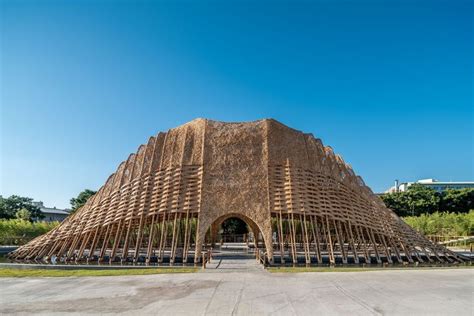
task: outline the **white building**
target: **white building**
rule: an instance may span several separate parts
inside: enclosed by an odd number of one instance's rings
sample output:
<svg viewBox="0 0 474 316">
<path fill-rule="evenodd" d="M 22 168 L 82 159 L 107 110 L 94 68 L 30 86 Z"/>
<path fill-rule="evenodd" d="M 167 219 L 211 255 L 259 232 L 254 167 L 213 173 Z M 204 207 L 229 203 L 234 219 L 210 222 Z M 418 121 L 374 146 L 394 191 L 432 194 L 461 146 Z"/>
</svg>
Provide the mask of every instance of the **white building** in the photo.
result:
<svg viewBox="0 0 474 316">
<path fill-rule="evenodd" d="M 413 185 L 414 183 L 422 185 L 430 188 L 438 192 L 444 191 L 448 189 L 455 189 L 474 188 L 474 182 L 447 182 L 439 181 L 435 179 L 422 179 L 415 182 L 405 182 L 399 183 L 397 179 L 395 182 L 395 185 L 388 189 L 385 193 L 403 192 L 407 190 L 409 186 Z"/>
<path fill-rule="evenodd" d="M 57 221 L 61 222 L 62 221 L 68 216 L 71 210 L 69 209 L 59 209 L 55 207 L 51 208 L 49 207 L 45 207 L 42 201 L 38 201 L 40 202 L 33 202 L 34 205 L 40 208 L 40 210 L 44 216 L 44 218 L 39 220 L 48 222 Z"/>
</svg>

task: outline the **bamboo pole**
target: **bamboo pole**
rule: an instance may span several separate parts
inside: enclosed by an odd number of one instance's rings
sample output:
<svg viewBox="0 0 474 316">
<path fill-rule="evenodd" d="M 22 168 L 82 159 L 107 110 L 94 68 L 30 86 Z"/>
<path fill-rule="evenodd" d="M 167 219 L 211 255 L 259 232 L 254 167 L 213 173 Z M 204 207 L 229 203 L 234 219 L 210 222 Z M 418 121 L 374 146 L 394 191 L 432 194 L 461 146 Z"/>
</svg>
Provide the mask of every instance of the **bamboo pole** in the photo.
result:
<svg viewBox="0 0 474 316">
<path fill-rule="evenodd" d="M 149 264 L 151 260 L 151 255 L 153 247 L 153 241 L 155 230 L 155 219 L 158 215 L 156 214 L 152 216 L 152 219 L 150 227 L 150 231 L 148 241 L 147 251 L 146 260 L 146 264 Z"/>
<path fill-rule="evenodd" d="M 354 259 L 354 263 L 357 264 L 359 263 L 359 259 L 357 251 L 354 240 L 354 238 L 350 222 L 347 222 L 345 223 L 346 227 L 346 232 L 350 233 L 349 234 L 349 242 L 351 246 L 351 248 L 353 252 Z"/>
<path fill-rule="evenodd" d="M 159 255 L 158 261 L 159 263 L 163 262 L 164 254 L 164 247 L 166 247 L 167 232 L 168 228 L 166 216 L 168 214 L 164 213 L 163 216 L 163 226 L 162 228 L 160 242 L 158 251 Z"/>
<path fill-rule="evenodd" d="M 290 215 L 289 213 L 290 219 L 290 231 L 291 241 L 292 259 L 293 263 L 297 263 L 297 259 L 296 242 L 296 237 L 294 221 L 293 213 L 291 213 Z"/>
<path fill-rule="evenodd" d="M 313 238 L 315 241 L 315 245 L 317 261 L 319 264 L 322 263 L 322 258 L 320 248 L 320 239 L 318 225 L 317 216 L 311 216 L 313 217 L 312 222 L 312 228 Z"/>
<path fill-rule="evenodd" d="M 123 220 L 120 220 L 118 225 L 113 244 L 111 254 L 109 260 L 110 264 L 111 263 L 114 261 L 117 249 L 120 243 L 122 233 L 124 222 Z"/>
<path fill-rule="evenodd" d="M 344 240 L 342 239 L 341 232 L 340 222 L 335 220 L 333 220 L 336 235 L 337 239 L 340 249 L 342 257 L 343 264 L 347 264 L 347 258 L 346 253 L 344 247 Z"/>
<path fill-rule="evenodd" d="M 88 255 L 88 259 L 87 260 L 91 259 L 94 255 L 95 251 L 95 248 L 98 242 L 98 235 L 100 228 L 98 225 L 95 231 L 93 241 L 90 247 Z"/>
<path fill-rule="evenodd" d="M 99 261 L 102 261 L 104 257 L 106 252 L 107 246 L 109 239 L 109 234 L 111 226 L 112 225 L 108 225 L 106 231 L 103 241 L 102 247 L 101 248 L 99 257 Z"/>
<path fill-rule="evenodd" d="M 329 221 L 327 214 L 326 216 L 326 225 L 327 237 L 329 249 L 329 260 L 331 264 L 335 264 L 335 259 L 332 242 L 330 230 Z"/>
<path fill-rule="evenodd" d="M 381 261 L 378 249 L 377 244 L 375 240 L 373 232 L 371 228 L 365 228 L 367 229 L 369 238 L 373 246 L 374 251 L 376 258 L 377 263 L 380 264 L 381 262 Z"/>
<path fill-rule="evenodd" d="M 281 264 L 284 264 L 285 262 L 285 256 L 284 237 L 283 227 L 282 220 L 283 222 L 282 216 L 282 212 L 280 208 L 279 215 L 278 217 L 277 215 L 277 219 L 278 223 L 277 224 L 279 232 L 280 250 Z"/>
<path fill-rule="evenodd" d="M 301 215 L 300 213 L 300 221 L 301 227 L 304 232 L 304 244 L 305 258 L 306 264 L 310 264 L 311 262 L 309 244 L 308 232 L 306 220 L 306 215 Z M 301 217 L 303 216 L 303 220 L 301 220 Z"/>
<path fill-rule="evenodd" d="M 371 257 L 368 249 L 366 239 L 365 241 L 364 233 L 363 229 L 357 226 L 355 226 L 360 242 L 362 243 L 365 260 L 366 263 L 369 264 L 371 263 Z"/>
</svg>

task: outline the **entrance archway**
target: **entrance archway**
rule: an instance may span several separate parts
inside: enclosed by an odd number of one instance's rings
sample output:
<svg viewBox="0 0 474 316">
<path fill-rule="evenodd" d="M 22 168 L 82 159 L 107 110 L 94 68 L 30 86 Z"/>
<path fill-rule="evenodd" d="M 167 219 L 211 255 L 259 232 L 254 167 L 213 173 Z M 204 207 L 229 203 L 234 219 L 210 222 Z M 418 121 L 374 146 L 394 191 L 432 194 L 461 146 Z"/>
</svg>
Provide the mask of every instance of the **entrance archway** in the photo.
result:
<svg viewBox="0 0 474 316">
<path fill-rule="evenodd" d="M 255 250 L 265 248 L 264 237 L 260 230 L 254 221 L 244 215 L 235 213 L 231 213 L 222 216 L 218 218 L 212 223 L 207 231 L 205 239 L 204 246 L 207 249 L 212 249 L 218 254 L 223 254 L 242 255 L 246 256 L 251 255 L 255 255 Z"/>
</svg>

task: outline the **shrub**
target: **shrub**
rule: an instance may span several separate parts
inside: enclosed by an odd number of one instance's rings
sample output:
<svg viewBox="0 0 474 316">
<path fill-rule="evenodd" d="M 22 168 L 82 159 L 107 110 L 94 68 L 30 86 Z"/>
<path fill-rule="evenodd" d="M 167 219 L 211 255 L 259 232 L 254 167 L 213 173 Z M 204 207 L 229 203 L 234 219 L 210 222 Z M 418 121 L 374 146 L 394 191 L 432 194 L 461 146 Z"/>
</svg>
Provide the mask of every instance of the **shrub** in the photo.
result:
<svg viewBox="0 0 474 316">
<path fill-rule="evenodd" d="M 19 219 L 11 219 L 7 220 L 3 219 L 0 219 L 0 245 L 20 245 L 24 244 L 38 236 L 43 234 L 49 231 L 58 225 L 59 225 L 59 222 L 37 222 L 33 223 L 25 220 Z"/>
<path fill-rule="evenodd" d="M 426 235 L 458 236 L 470 236 L 474 235 L 474 210 L 470 210 L 469 213 L 462 213 L 436 212 L 432 214 L 423 214 L 419 216 L 412 216 L 404 217 L 403 220 L 414 229 Z"/>
<path fill-rule="evenodd" d="M 16 212 L 15 217 L 22 220 L 29 221 L 31 220 L 31 212 L 24 208 L 22 208 L 22 209 Z"/>
</svg>

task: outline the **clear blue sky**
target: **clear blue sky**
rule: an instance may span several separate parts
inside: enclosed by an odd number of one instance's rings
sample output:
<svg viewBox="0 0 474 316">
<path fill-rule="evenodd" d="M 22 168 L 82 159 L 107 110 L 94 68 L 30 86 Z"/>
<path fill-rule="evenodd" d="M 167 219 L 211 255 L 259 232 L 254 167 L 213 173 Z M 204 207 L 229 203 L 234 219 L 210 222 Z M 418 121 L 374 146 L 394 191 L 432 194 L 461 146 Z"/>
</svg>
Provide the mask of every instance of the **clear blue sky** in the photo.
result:
<svg viewBox="0 0 474 316">
<path fill-rule="evenodd" d="M 443 180 L 474 180 L 473 149 L 473 40 L 473 1 L 356 1 L 258 2 L 251 1 L 181 2 L 161 2 L 69 1 L 59 2 L 2 0 L 1 5 L 1 181 L 0 194 L 29 196 L 50 206 L 67 207 L 70 199 L 85 188 L 98 189 L 123 160 L 150 136 L 198 117 L 227 121 L 245 121 L 271 117 L 299 130 L 312 133 L 344 157 L 374 191 L 381 191 L 392 185 L 394 179 L 405 181 L 431 177 Z"/>
</svg>

